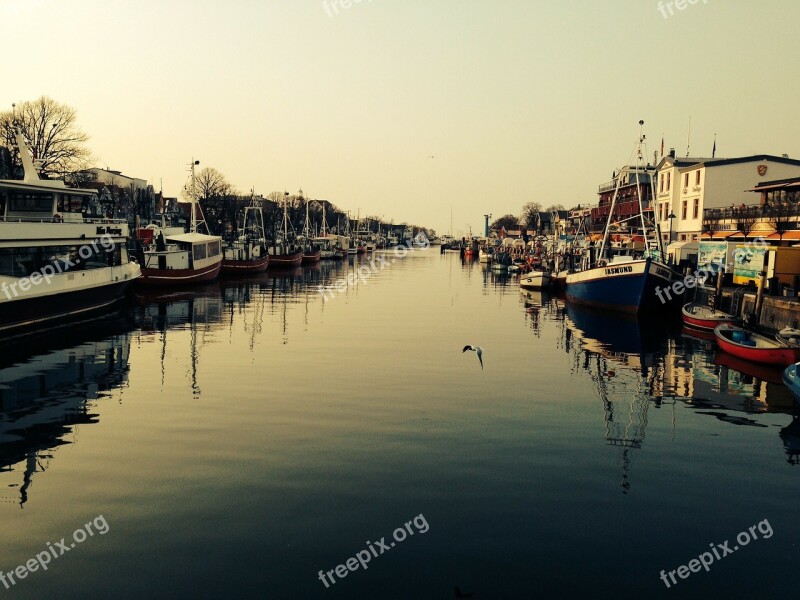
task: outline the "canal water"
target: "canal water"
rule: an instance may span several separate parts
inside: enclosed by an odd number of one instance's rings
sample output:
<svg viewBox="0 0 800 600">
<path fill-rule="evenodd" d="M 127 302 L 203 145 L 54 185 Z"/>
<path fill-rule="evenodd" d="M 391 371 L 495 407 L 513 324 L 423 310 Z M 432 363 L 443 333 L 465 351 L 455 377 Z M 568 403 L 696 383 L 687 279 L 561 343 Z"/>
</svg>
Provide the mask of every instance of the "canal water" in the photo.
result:
<svg viewBox="0 0 800 600">
<path fill-rule="evenodd" d="M 711 343 L 687 336 L 666 317 L 642 323 L 576 310 L 556 297 L 519 291 L 517 282 L 434 248 L 387 255 L 372 266 L 363 258 L 177 292 L 139 296 L 119 315 L 2 345 L 0 361 L 0 570 L 14 579 L 0 597 L 33 599 L 250 598 L 476 598 L 777 598 L 795 592 L 800 486 L 800 425 L 777 369 L 751 367 L 715 353 Z M 483 369 L 475 352 L 461 353 L 465 343 L 483 347 Z M 324 300 L 318 286 L 332 286 Z"/>
</svg>

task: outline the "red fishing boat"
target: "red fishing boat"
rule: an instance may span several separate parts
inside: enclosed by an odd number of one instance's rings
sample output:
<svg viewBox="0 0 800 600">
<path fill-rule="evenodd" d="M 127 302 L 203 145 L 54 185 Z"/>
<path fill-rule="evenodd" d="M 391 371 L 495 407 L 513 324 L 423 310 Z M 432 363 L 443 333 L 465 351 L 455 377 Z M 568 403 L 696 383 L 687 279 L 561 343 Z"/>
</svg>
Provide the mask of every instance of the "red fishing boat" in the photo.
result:
<svg viewBox="0 0 800 600">
<path fill-rule="evenodd" d="M 731 325 L 738 322 L 738 319 L 732 315 L 712 308 L 708 306 L 687 303 L 682 308 L 682 319 L 685 325 L 704 330 L 713 331 L 718 325 L 725 324 Z"/>
<path fill-rule="evenodd" d="M 302 264 L 311 264 L 319 262 L 321 258 L 321 249 L 317 246 L 312 246 L 311 248 L 303 252 L 301 260 Z M 312 249 L 316 247 L 316 250 Z"/>
<path fill-rule="evenodd" d="M 223 257 L 221 271 L 222 275 L 244 275 L 265 272 L 269 263 L 269 256 L 267 252 L 262 210 L 257 204 L 253 193 L 251 197 L 251 205 L 245 208 L 242 231 L 237 237 L 227 240 L 223 247 Z"/>
<path fill-rule="evenodd" d="M 722 324 L 715 327 L 714 332 L 718 346 L 724 351 L 736 357 L 753 362 L 785 366 L 800 361 L 800 347 L 783 347 L 776 341 L 765 336 L 728 324 Z"/>
</svg>

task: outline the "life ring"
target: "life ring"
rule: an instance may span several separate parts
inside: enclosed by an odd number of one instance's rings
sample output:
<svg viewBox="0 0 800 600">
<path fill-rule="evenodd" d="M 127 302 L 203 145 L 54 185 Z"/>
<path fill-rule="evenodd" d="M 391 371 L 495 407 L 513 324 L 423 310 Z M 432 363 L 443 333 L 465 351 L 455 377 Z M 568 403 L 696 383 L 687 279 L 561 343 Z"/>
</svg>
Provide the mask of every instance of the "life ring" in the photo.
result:
<svg viewBox="0 0 800 600">
<path fill-rule="evenodd" d="M 597 266 L 600 267 L 604 267 L 608 265 L 608 261 L 605 259 L 599 259 L 597 262 Z"/>
<path fill-rule="evenodd" d="M 59 213 L 55 213 L 53 216 L 53 222 L 58 223 L 62 223 L 63 221 L 63 217 Z"/>
</svg>

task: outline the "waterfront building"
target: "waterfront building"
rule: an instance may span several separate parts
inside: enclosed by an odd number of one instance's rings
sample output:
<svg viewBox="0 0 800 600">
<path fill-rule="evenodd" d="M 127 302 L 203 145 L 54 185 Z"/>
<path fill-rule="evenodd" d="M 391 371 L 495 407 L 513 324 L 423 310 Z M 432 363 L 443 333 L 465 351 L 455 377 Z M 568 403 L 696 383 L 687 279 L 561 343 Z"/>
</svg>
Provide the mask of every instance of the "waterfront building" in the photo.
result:
<svg viewBox="0 0 800 600">
<path fill-rule="evenodd" d="M 602 233 L 607 221 L 613 196 L 617 187 L 617 178 L 621 179 L 614 212 L 616 222 L 622 224 L 624 232 L 641 226 L 633 217 L 637 217 L 640 211 L 638 198 L 641 197 L 642 208 L 646 213 L 650 211 L 650 205 L 652 198 L 652 182 L 655 175 L 655 168 L 648 164 L 644 166 L 625 166 L 619 172 L 614 171 L 611 180 L 600 185 L 598 191 L 599 198 L 598 205 L 591 209 L 591 218 L 588 227 L 592 233 Z"/>
<path fill-rule="evenodd" d="M 750 191 L 769 174 L 781 178 L 800 176 L 800 160 L 791 159 L 785 156 L 757 155 L 733 158 L 675 158 L 673 149 L 669 154 L 663 157 L 657 166 L 657 185 L 655 215 L 660 227 L 663 241 L 697 241 L 703 233 L 706 209 L 741 211 L 754 204 L 754 199 Z"/>
</svg>

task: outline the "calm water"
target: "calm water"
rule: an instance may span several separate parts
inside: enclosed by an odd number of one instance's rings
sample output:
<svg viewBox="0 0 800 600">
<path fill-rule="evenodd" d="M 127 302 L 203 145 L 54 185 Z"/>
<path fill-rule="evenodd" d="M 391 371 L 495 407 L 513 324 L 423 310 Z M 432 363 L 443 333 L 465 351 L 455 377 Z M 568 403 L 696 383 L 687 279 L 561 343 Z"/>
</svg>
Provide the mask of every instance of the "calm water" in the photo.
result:
<svg viewBox="0 0 800 600">
<path fill-rule="evenodd" d="M 498 277 L 436 250 L 413 252 L 324 303 L 316 287 L 353 273 L 353 261 L 215 285 L 190 292 L 139 297 L 123 315 L 11 345 L 4 342 L 0 366 L 1 570 L 7 573 L 91 522 L 108 532 L 87 539 L 0 594 L 12 598 L 315 598 L 450 599 L 456 586 L 477 598 L 777 598 L 795 592 L 800 486 L 800 421 L 792 420 L 792 400 L 774 369 L 743 372 L 701 340 L 685 337 L 665 321 L 644 326 L 566 307 L 560 299 L 520 292 L 514 279 Z M 766 519 L 772 531 L 667 589 L 659 577 L 720 544 Z M 342 579 L 334 569 L 368 547 L 380 554 Z M 381 555 L 375 542 L 408 523 L 413 534 Z M 484 347 L 484 370 L 473 353 L 460 353 L 467 342 Z M 329 589 L 318 579 L 318 571 L 335 571 Z"/>
</svg>

